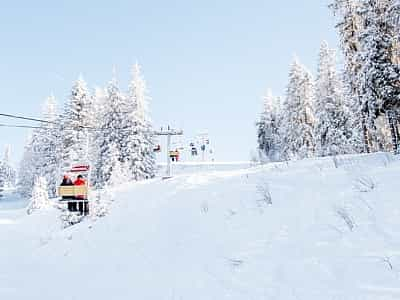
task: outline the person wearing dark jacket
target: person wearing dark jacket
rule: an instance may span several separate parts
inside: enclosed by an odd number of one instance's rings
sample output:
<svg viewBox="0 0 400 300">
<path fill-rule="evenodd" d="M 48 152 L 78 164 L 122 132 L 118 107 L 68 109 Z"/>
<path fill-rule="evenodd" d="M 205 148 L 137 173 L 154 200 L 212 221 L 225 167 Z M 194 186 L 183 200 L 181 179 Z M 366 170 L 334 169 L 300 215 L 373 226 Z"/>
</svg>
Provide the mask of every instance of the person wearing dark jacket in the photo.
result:
<svg viewBox="0 0 400 300">
<path fill-rule="evenodd" d="M 61 185 L 62 186 L 72 186 L 74 185 L 71 179 L 68 175 L 64 175 Z M 71 211 L 77 211 L 77 209 L 76 202 L 69 201 L 68 204 L 68 210 Z M 75 199 L 75 197 L 73 196 L 62 196 L 62 199 L 65 200 L 71 199 Z"/>
<path fill-rule="evenodd" d="M 61 185 L 62 186 L 69 186 L 73 185 L 73 182 L 72 181 L 68 175 L 64 175 Z"/>
</svg>

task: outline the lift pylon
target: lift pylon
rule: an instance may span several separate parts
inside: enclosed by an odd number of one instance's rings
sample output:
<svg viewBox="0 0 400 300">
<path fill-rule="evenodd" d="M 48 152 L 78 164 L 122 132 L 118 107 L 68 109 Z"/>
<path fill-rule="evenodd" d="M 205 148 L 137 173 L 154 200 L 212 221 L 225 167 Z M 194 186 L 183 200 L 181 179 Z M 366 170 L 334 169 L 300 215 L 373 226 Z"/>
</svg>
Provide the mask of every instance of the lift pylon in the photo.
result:
<svg viewBox="0 0 400 300">
<path fill-rule="evenodd" d="M 159 136 L 166 136 L 167 138 L 167 147 L 166 151 L 167 159 L 167 165 L 166 174 L 163 178 L 163 179 L 167 179 L 172 177 L 171 162 L 170 156 L 171 146 L 171 140 L 172 136 L 179 136 L 183 135 L 183 130 L 178 130 L 172 129 L 168 126 L 167 130 L 163 130 L 157 131 L 154 132 L 154 135 Z"/>
</svg>

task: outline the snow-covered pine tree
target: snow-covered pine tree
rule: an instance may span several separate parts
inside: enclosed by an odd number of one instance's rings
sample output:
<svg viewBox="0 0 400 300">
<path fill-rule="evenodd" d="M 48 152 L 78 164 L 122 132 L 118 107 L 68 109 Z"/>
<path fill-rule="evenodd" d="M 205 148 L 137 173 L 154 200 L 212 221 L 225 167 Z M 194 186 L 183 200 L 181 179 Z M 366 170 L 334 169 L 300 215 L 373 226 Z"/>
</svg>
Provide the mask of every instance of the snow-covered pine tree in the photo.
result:
<svg viewBox="0 0 400 300">
<path fill-rule="evenodd" d="M 127 144 L 128 146 L 126 155 L 129 159 L 128 162 L 134 179 L 139 180 L 151 178 L 155 176 L 156 164 L 154 150 L 154 137 L 153 128 L 149 114 L 148 108 L 149 98 L 146 83 L 141 73 L 141 68 L 137 62 L 133 67 L 132 74 L 132 78 L 129 89 L 126 106 L 129 112 L 128 126 L 130 133 L 128 137 L 129 140 Z"/>
<path fill-rule="evenodd" d="M 4 157 L 2 161 L 0 161 L 0 187 L 13 187 L 15 186 L 16 176 L 16 172 L 12 166 L 11 167 L 10 159 L 11 151 L 11 147 L 10 145 L 6 145 L 4 155 Z"/>
<path fill-rule="evenodd" d="M 0 188 L 3 188 L 6 184 L 5 185 L 6 179 L 4 163 L 1 160 L 0 163 Z"/>
<path fill-rule="evenodd" d="M 11 152 L 11 145 L 7 144 L 5 147 L 4 155 L 3 160 L 4 163 L 9 165 L 10 164 Z"/>
<path fill-rule="evenodd" d="M 324 41 L 321 46 L 320 51 L 315 91 L 315 132 L 316 152 L 317 156 L 327 156 L 347 153 L 351 151 L 349 147 L 349 136 L 348 121 L 349 117 L 347 105 L 343 100 L 341 81 L 338 78 L 336 71 L 335 51 L 329 48 L 328 44 Z"/>
<path fill-rule="evenodd" d="M 100 173 L 103 163 L 100 156 L 100 148 L 103 138 L 103 131 L 99 130 L 93 130 L 89 132 L 90 144 L 89 161 L 91 168 L 91 180 L 93 185 L 97 188 L 101 188 L 100 179 L 101 175 Z M 93 128 L 100 128 L 102 127 L 105 110 L 106 106 L 105 105 L 107 97 L 107 92 L 102 88 L 95 88 L 95 92 L 92 101 L 92 113 L 93 117 L 91 121 Z"/>
<path fill-rule="evenodd" d="M 89 136 L 87 127 L 90 125 L 91 116 L 90 105 L 91 100 L 86 83 L 81 76 L 74 84 L 72 88 L 71 95 L 67 104 L 66 105 L 62 122 L 63 124 L 62 130 L 63 138 L 62 136 L 63 144 L 62 167 L 63 171 L 70 169 L 72 165 L 76 164 L 87 163 L 88 157 Z"/>
<path fill-rule="evenodd" d="M 35 178 L 37 174 L 37 157 L 34 150 L 37 143 L 37 136 L 35 130 L 28 138 L 24 148 L 24 151 L 22 159 L 19 165 L 17 180 L 17 189 L 19 193 L 22 196 L 27 198 L 31 197 Z"/>
<path fill-rule="evenodd" d="M 291 67 L 285 102 L 283 103 L 282 116 L 282 123 L 280 127 L 280 134 L 282 141 L 282 157 L 287 160 L 292 159 L 300 159 L 314 156 L 315 147 L 313 134 L 314 118 L 313 106 L 314 104 L 314 89 L 312 76 L 310 72 L 295 59 Z"/>
<path fill-rule="evenodd" d="M 47 208 L 51 206 L 51 204 L 48 197 L 48 191 L 46 179 L 43 177 L 37 176 L 36 178 L 35 176 L 34 184 L 31 197 L 30 202 L 27 208 L 27 213 L 30 214 L 34 211 Z"/>
<path fill-rule="evenodd" d="M 107 145 L 103 144 L 101 148 L 101 154 L 100 152 L 102 162 L 100 172 L 100 176 L 98 184 L 98 187 L 113 186 L 119 183 L 119 181 L 121 170 L 121 163 L 119 159 L 120 153 L 117 146 L 114 142 L 109 142 L 111 143 Z M 116 175 L 117 179 L 112 177 Z"/>
<path fill-rule="evenodd" d="M 350 115 L 349 122 L 349 128 L 351 128 L 351 135 L 350 140 L 354 153 L 366 152 L 370 152 L 370 144 L 367 125 L 368 113 L 367 106 L 362 101 L 361 96 L 362 92 L 361 89 L 362 85 L 358 79 L 358 75 L 360 71 L 362 63 L 360 37 L 363 24 L 363 15 L 360 0 L 333 0 L 330 6 L 338 20 L 336 26 L 339 33 L 340 42 L 344 58 L 344 71 L 343 75 L 344 89 L 344 99 L 348 106 Z"/>
<path fill-rule="evenodd" d="M 101 134 L 99 137 L 99 150 L 97 162 L 98 175 L 97 184 L 99 187 L 108 185 L 114 168 L 117 161 L 124 162 L 126 153 L 125 150 L 127 146 L 126 141 L 126 137 L 129 132 L 127 129 L 126 124 L 127 112 L 125 111 L 124 102 L 125 100 L 123 94 L 120 92 L 116 78 L 113 78 L 108 85 L 107 90 L 101 128 Z"/>
<path fill-rule="evenodd" d="M 362 51 L 362 63 L 358 79 L 362 86 L 362 102 L 366 104 L 368 110 L 370 134 L 375 145 L 377 144 L 377 125 L 376 120 L 379 115 L 386 113 L 391 130 L 393 143 L 393 149 L 397 154 L 399 146 L 399 139 L 396 128 L 397 126 L 398 112 L 400 108 L 400 68 L 397 59 L 398 30 L 392 22 L 392 6 L 395 1 L 385 0 L 369 0 L 363 2 L 363 13 L 364 23 L 360 40 Z M 376 147 L 374 150 L 382 150 Z"/>
<path fill-rule="evenodd" d="M 108 185 L 112 187 L 112 186 L 116 186 L 126 182 L 129 177 L 129 168 L 126 164 L 119 161 L 115 156 L 111 156 L 110 158 L 111 172 L 110 180 L 108 181 Z M 112 153 L 112 151 L 109 152 Z"/>
<path fill-rule="evenodd" d="M 45 178 L 47 183 L 49 196 L 54 198 L 56 195 L 56 189 L 60 180 L 60 173 L 62 153 L 61 131 L 61 127 L 59 122 L 59 118 L 57 114 L 56 98 L 52 95 L 47 98 L 43 108 L 44 119 L 49 123 L 42 125 L 40 129 L 36 131 L 36 136 L 38 145 L 35 150 L 37 159 L 36 164 L 37 171 L 36 174 Z"/>
<path fill-rule="evenodd" d="M 259 157 L 261 161 L 278 161 L 280 158 L 280 148 L 279 123 L 279 106 L 277 98 L 273 97 L 272 93 L 269 89 L 264 99 L 263 113 L 261 113 L 260 120 L 256 123 L 257 127 L 258 145 L 259 153 Z"/>
</svg>

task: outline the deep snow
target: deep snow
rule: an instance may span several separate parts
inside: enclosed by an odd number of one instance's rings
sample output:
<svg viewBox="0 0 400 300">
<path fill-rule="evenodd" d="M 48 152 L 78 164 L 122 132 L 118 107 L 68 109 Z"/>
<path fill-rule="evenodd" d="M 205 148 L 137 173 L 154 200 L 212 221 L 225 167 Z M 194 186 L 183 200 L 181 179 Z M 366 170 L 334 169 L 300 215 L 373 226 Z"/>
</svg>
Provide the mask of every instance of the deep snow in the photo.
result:
<svg viewBox="0 0 400 300">
<path fill-rule="evenodd" d="M 146 182 L 127 184 L 113 190 L 115 201 L 108 216 L 95 221 L 90 220 L 66 229 L 61 229 L 58 210 L 53 209 L 26 216 L 22 210 L 0 211 L 0 299 L 191 299 L 215 299 L 354 300 L 400 299 L 400 205 L 397 188 L 399 180 L 400 161 L 388 154 L 369 155 L 340 157 L 337 169 L 332 158 L 318 159 L 253 167 L 236 164 L 207 167 L 175 165 L 175 178 L 167 180 L 156 179 Z M 271 195 L 272 205 L 267 204 L 259 190 L 267 185 Z"/>
</svg>

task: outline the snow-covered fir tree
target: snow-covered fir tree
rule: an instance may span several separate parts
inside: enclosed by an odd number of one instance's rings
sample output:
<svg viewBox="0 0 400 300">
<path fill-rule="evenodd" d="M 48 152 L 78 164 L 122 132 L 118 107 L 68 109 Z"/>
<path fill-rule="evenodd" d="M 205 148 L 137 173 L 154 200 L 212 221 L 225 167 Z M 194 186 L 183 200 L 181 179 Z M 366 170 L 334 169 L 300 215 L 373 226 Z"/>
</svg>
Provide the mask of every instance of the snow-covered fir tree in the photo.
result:
<svg viewBox="0 0 400 300">
<path fill-rule="evenodd" d="M 257 123 L 257 132 L 259 155 L 261 161 L 278 161 L 280 158 L 280 145 L 281 143 L 279 133 L 279 115 L 280 113 L 278 99 L 272 95 L 272 91 L 268 90 L 264 100 L 263 110 L 261 114 L 260 119 Z"/>
<path fill-rule="evenodd" d="M 114 157 L 111 157 L 110 162 L 111 167 L 112 165 L 110 179 L 108 182 L 109 187 L 110 186 L 116 186 L 127 182 L 127 177 L 128 179 L 130 175 L 129 172 L 129 167 L 127 164 L 120 161 Z"/>
<path fill-rule="evenodd" d="M 38 210 L 48 208 L 52 205 L 51 204 L 48 197 L 48 192 L 46 179 L 43 177 L 37 176 L 34 180 L 34 184 L 30 200 L 30 202 L 27 208 L 27 213 L 30 214 L 36 210 Z"/>
<path fill-rule="evenodd" d="M 121 162 L 125 162 L 125 150 L 127 146 L 126 141 L 126 136 L 129 132 L 125 122 L 127 114 L 126 115 L 124 104 L 125 100 L 124 96 L 120 91 L 116 78 L 113 78 L 108 85 L 107 90 L 101 128 L 101 136 L 99 136 L 99 150 L 97 162 L 98 174 L 98 185 L 103 186 L 109 184 L 112 173 L 117 161 Z"/>
<path fill-rule="evenodd" d="M 35 177 L 37 176 L 37 157 L 34 150 L 35 146 L 37 142 L 37 137 L 36 132 L 33 132 L 28 138 L 25 145 L 24 150 L 23 156 L 18 168 L 17 185 L 18 192 L 24 197 L 31 197 L 34 184 Z"/>
<path fill-rule="evenodd" d="M 70 169 L 71 166 L 77 164 L 86 163 L 88 159 L 89 135 L 88 133 L 91 122 L 91 103 L 92 99 L 89 94 L 86 83 L 81 77 L 74 84 L 72 88 L 71 95 L 65 107 L 62 132 L 63 147 L 62 168 L 64 171 Z"/>
<path fill-rule="evenodd" d="M 3 159 L 0 163 L 0 187 L 6 187 L 10 188 L 15 186 L 16 176 L 16 172 L 12 166 L 11 165 L 10 161 L 11 151 L 11 147 L 10 145 L 6 145 Z"/>
<path fill-rule="evenodd" d="M 129 153 L 126 155 L 130 158 L 129 162 L 131 171 L 134 179 L 139 180 L 151 178 L 155 176 L 156 162 L 155 163 L 154 144 L 154 136 L 153 129 L 148 109 L 150 97 L 148 95 L 146 83 L 141 73 L 140 65 L 136 63 L 133 67 L 132 74 L 132 79 L 129 88 L 127 100 L 127 108 L 129 112 L 129 128 L 131 128 L 131 133 L 129 137 L 128 148 Z"/>
<path fill-rule="evenodd" d="M 47 98 L 43 108 L 44 119 L 47 121 L 36 134 L 37 138 L 37 143 L 38 145 L 35 150 L 37 159 L 36 163 L 37 175 L 42 176 L 46 179 L 49 195 L 51 197 L 55 197 L 57 186 L 59 185 L 62 154 L 61 131 L 61 127 L 59 122 L 59 118 L 57 114 L 57 106 L 55 97 L 52 95 Z"/>
<path fill-rule="evenodd" d="M 362 84 L 362 103 L 366 103 L 368 110 L 368 126 L 370 130 L 371 142 L 374 142 L 375 150 L 386 150 L 377 148 L 377 125 L 376 120 L 379 115 L 386 113 L 390 125 L 393 142 L 393 149 L 397 152 L 399 145 L 399 141 L 396 128 L 398 125 L 398 112 L 400 108 L 400 70 L 396 47 L 398 43 L 398 32 L 396 26 L 392 22 L 393 13 L 392 8 L 394 1 L 386 0 L 369 0 L 363 2 L 363 17 L 364 23 L 360 40 L 362 51 L 362 63 L 358 79 Z"/>
<path fill-rule="evenodd" d="M 46 178 L 46 186 L 48 186 L 48 193 L 50 197 L 56 197 L 56 189 L 59 183 L 60 167 L 62 150 L 61 127 L 56 109 L 56 101 L 54 96 L 49 96 L 46 101 L 43 108 L 43 113 L 46 123 L 42 124 L 39 128 L 34 129 L 25 147 L 24 154 L 19 168 L 18 179 L 18 189 L 21 194 L 26 197 L 32 196 L 31 195 L 34 184 L 34 178 L 40 176 Z"/>
<path fill-rule="evenodd" d="M 11 145 L 7 144 L 5 147 L 4 155 L 3 160 L 4 163 L 6 164 L 10 164 L 11 154 Z"/>
<path fill-rule="evenodd" d="M 339 33 L 340 43 L 344 58 L 344 69 L 343 76 L 344 88 L 343 92 L 344 100 L 347 104 L 349 108 L 349 126 L 352 131 L 350 142 L 355 153 L 366 152 L 371 152 L 368 131 L 368 109 L 366 104 L 362 102 L 361 93 L 362 95 L 362 84 L 359 80 L 359 75 L 362 63 L 360 38 L 363 25 L 362 9 L 360 0 L 333 0 L 330 6 L 337 18 L 337 28 Z"/>
<path fill-rule="evenodd" d="M 91 168 L 91 178 L 93 186 L 97 188 L 101 187 L 100 181 L 102 164 L 100 153 L 100 147 L 102 143 L 104 133 L 101 129 L 106 109 L 106 105 L 107 93 L 105 89 L 98 87 L 95 90 L 92 101 L 92 112 L 93 116 L 92 120 L 92 126 L 94 130 L 89 131 L 90 146 L 89 157 L 89 161 Z"/>
<path fill-rule="evenodd" d="M 42 176 L 46 178 L 49 184 L 49 195 L 54 197 L 56 188 L 59 183 L 61 172 L 68 171 L 73 164 L 89 163 L 92 167 L 93 184 L 99 188 L 109 184 L 117 184 L 122 176 L 127 180 L 139 180 L 153 177 L 155 173 L 155 163 L 153 135 L 153 131 L 148 112 L 148 97 L 145 82 L 141 74 L 139 64 L 133 67 L 133 78 L 129 87 L 129 93 L 125 95 L 121 92 L 115 77 L 109 84 L 105 90 L 97 88 L 94 97 L 90 95 L 85 82 L 81 78 L 74 83 L 71 94 L 66 104 L 62 119 L 58 119 L 56 112 L 54 97 L 49 98 L 45 108 L 45 118 L 47 122 L 38 129 L 33 130 L 31 137 L 25 148 L 25 152 L 19 170 L 19 185 L 21 193 L 27 196 L 31 196 L 34 176 Z"/>
<path fill-rule="evenodd" d="M 346 153 L 351 152 L 349 141 L 351 134 L 351 130 L 348 126 L 349 116 L 348 109 L 343 97 L 341 82 L 338 77 L 336 71 L 335 51 L 329 48 L 328 44 L 324 41 L 321 46 L 319 58 L 315 91 L 315 130 L 316 156 L 326 156 Z"/>
<path fill-rule="evenodd" d="M 109 184 L 116 184 L 117 179 L 112 179 L 113 177 L 117 178 L 122 171 L 127 180 L 140 180 L 154 177 L 156 165 L 155 163 L 153 131 L 148 111 L 148 104 L 149 98 L 147 94 L 146 84 L 141 74 L 139 65 L 135 64 L 133 68 L 132 78 L 127 96 L 122 93 L 115 78 L 109 83 L 105 96 L 101 96 L 104 100 L 102 106 L 101 128 L 100 135 L 97 139 L 98 143 L 98 155 L 96 160 L 95 177 L 99 187 Z"/>
<path fill-rule="evenodd" d="M 289 83 L 287 89 L 286 98 L 283 104 L 282 113 L 282 124 L 280 127 L 280 134 L 282 141 L 282 152 L 283 158 L 287 160 L 292 159 L 300 159 L 314 156 L 315 149 L 313 131 L 314 133 L 314 113 L 313 109 L 314 99 L 314 88 L 312 74 L 296 60 L 292 64 L 289 76 Z"/>
</svg>

